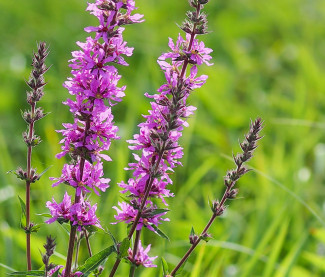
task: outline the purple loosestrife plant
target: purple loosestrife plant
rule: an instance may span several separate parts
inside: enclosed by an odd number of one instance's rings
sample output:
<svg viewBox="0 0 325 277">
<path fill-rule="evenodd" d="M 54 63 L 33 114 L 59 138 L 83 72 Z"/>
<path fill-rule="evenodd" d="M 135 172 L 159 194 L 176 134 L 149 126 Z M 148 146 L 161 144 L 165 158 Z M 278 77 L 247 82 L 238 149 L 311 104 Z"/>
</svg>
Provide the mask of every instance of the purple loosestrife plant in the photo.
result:
<svg viewBox="0 0 325 277">
<path fill-rule="evenodd" d="M 41 107 L 36 107 L 36 103 L 40 101 L 44 94 L 44 87 L 46 83 L 43 76 L 49 68 L 44 64 L 49 52 L 45 42 L 40 42 L 37 47 L 37 52 L 33 54 L 32 65 L 33 69 L 30 75 L 29 79 L 26 83 L 31 90 L 27 92 L 27 102 L 30 106 L 30 110 L 22 112 L 22 116 L 28 125 L 28 130 L 23 133 L 23 138 L 27 146 L 27 168 L 25 172 L 22 168 L 18 168 L 15 173 L 18 178 L 24 180 L 26 183 L 26 204 L 20 199 L 21 204 L 24 208 L 22 217 L 21 226 L 26 232 L 26 248 L 27 268 L 29 272 L 32 269 L 31 258 L 31 244 L 30 237 L 32 232 L 36 232 L 40 227 L 30 222 L 30 194 L 31 184 L 39 180 L 42 174 L 37 175 L 36 169 L 32 168 L 32 149 L 42 141 L 39 136 L 35 135 L 35 123 L 46 115 Z"/>
<path fill-rule="evenodd" d="M 136 9 L 134 0 L 97 0 L 96 3 L 89 3 L 87 10 L 99 19 L 99 26 L 85 28 L 85 32 L 95 32 L 95 37 L 88 37 L 85 43 L 77 42 L 81 50 L 72 52 L 73 59 L 70 60 L 70 64 L 72 77 L 67 80 L 64 85 L 76 100 L 68 99 L 63 103 L 69 107 L 74 119 L 73 123 L 63 124 L 64 129 L 59 131 L 64 137 L 61 141 L 63 151 L 56 156 L 60 158 L 69 154 L 72 162 L 64 165 L 61 177 L 52 179 L 57 181 L 53 186 L 63 183 L 75 188 L 74 200 L 66 193 L 62 203 L 47 202 L 47 206 L 50 210 L 52 218 L 46 222 L 51 223 L 57 220 L 70 222 L 71 228 L 66 266 L 62 276 L 69 277 L 71 272 L 72 260 L 76 231 L 84 231 L 86 226 L 92 225 L 100 227 L 99 221 L 95 214 L 96 204 L 92 206 L 85 196 L 93 191 L 97 194 L 101 191 L 105 191 L 109 186 L 110 179 L 103 178 L 103 160 L 110 161 L 110 157 L 104 152 L 110 149 L 111 140 L 120 138 L 117 135 L 118 128 L 114 125 L 111 107 L 121 101 L 126 87 L 118 87 L 118 82 L 121 77 L 114 64 L 128 65 L 122 56 L 131 56 L 134 49 L 127 46 L 122 35 L 124 30 L 123 25 L 137 23 L 142 21 L 142 14 L 130 14 Z"/>
<path fill-rule="evenodd" d="M 190 1 L 191 6 L 196 9 L 187 13 L 187 19 L 180 28 L 186 33 L 185 38 L 180 34 L 175 42 L 169 38 L 170 52 L 162 54 L 158 59 L 158 64 L 164 72 L 166 81 L 158 90 L 158 94 L 153 95 L 145 94 L 148 98 L 153 99 L 148 115 L 144 116 L 146 121 L 139 124 L 140 130 L 139 134 L 134 135 L 134 139 L 129 141 L 131 150 L 141 151 L 141 155 L 133 154 L 136 162 L 130 163 L 128 170 L 133 170 L 133 178 L 129 179 L 127 183 L 121 182 L 122 191 L 129 201 L 118 203 L 119 207 L 113 207 L 118 212 L 115 217 L 118 222 L 123 221 L 131 226 L 128 236 L 130 240 L 136 231 L 136 237 L 134 241 L 133 258 L 129 259 L 134 262 L 129 275 L 134 277 L 134 272 L 137 265 L 136 259 L 141 230 L 146 228 L 157 233 L 162 234 L 157 225 L 169 220 L 163 217 L 168 210 L 157 207 L 154 203 L 154 199 L 159 198 L 167 206 L 165 198 L 173 195 L 166 187 L 173 182 L 169 176 L 180 163 L 184 151 L 179 144 L 179 139 L 182 135 L 183 128 L 188 126 L 187 119 L 197 108 L 187 105 L 187 99 L 193 90 L 202 86 L 209 77 L 205 75 L 197 76 L 197 66 L 204 64 L 210 65 L 212 49 L 206 48 L 203 42 L 196 39 L 197 35 L 205 34 L 207 27 L 206 15 L 202 11 L 204 2 Z M 110 276 L 113 276 L 120 261 L 118 258 Z"/>
</svg>

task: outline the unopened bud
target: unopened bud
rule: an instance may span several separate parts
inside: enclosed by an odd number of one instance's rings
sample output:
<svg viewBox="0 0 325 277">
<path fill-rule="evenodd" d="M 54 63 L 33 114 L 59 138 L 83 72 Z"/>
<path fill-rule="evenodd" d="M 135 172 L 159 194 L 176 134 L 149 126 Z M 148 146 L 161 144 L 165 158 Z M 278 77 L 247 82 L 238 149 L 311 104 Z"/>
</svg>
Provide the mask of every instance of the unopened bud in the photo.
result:
<svg viewBox="0 0 325 277">
<path fill-rule="evenodd" d="M 189 238 L 190 244 L 192 244 L 196 243 L 196 242 L 198 238 L 198 236 L 194 234 L 195 235 L 190 235 Z"/>
<path fill-rule="evenodd" d="M 235 199 L 239 191 L 238 189 L 233 189 L 227 194 L 227 198 L 230 199 Z"/>
</svg>

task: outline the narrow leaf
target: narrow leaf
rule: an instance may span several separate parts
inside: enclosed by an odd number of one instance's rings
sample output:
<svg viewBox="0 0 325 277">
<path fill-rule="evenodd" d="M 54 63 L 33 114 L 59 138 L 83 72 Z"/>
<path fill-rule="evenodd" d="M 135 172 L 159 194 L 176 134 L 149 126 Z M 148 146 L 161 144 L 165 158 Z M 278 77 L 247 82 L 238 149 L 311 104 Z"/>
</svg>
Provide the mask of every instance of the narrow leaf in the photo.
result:
<svg viewBox="0 0 325 277">
<path fill-rule="evenodd" d="M 106 234 L 107 232 L 110 236 L 114 244 L 115 249 L 116 253 L 118 249 L 118 245 L 117 241 L 111 232 L 107 229 L 106 230 Z"/>
<path fill-rule="evenodd" d="M 213 201 L 210 200 L 210 198 L 208 198 L 208 205 L 209 205 L 212 212 L 214 212 Z"/>
<path fill-rule="evenodd" d="M 42 176 L 43 175 L 52 167 L 52 165 L 48 167 L 44 170 L 44 171 L 39 174 L 37 180 L 39 180 Z"/>
<path fill-rule="evenodd" d="M 50 218 L 52 217 L 52 215 L 47 213 L 43 213 L 39 214 L 36 214 L 36 215 L 45 217 Z"/>
<path fill-rule="evenodd" d="M 16 272 L 7 273 L 7 275 L 12 276 L 44 276 L 44 271 L 34 270 L 30 271 L 26 271 Z"/>
<path fill-rule="evenodd" d="M 163 270 L 164 277 L 165 276 L 169 274 L 169 271 L 168 264 L 164 258 L 161 258 Z"/>
<path fill-rule="evenodd" d="M 21 196 L 18 196 L 21 208 L 21 219 L 20 224 L 21 228 L 25 230 L 26 226 L 26 206 L 24 202 L 20 197 Z"/>
<path fill-rule="evenodd" d="M 155 209 L 154 211 L 150 212 L 150 216 L 155 215 L 156 215 L 168 212 L 169 211 L 171 210 L 167 209 Z"/>
<path fill-rule="evenodd" d="M 192 226 L 190 234 L 190 236 L 194 236 L 195 234 L 195 232 L 193 226 Z"/>
<path fill-rule="evenodd" d="M 79 267 L 78 268 L 76 271 L 80 271 L 84 274 L 81 276 L 86 277 L 92 272 L 99 266 L 105 264 L 105 263 L 107 259 L 115 250 L 114 246 L 110 246 L 91 257 L 87 259 L 83 265 Z"/>
<path fill-rule="evenodd" d="M 151 225 L 151 226 L 155 231 L 158 235 L 165 239 L 169 240 L 169 237 L 161 230 L 156 226 L 152 224 Z"/>
<path fill-rule="evenodd" d="M 129 204 L 132 204 L 130 203 L 130 199 L 128 199 L 128 198 L 121 195 L 120 198 L 125 202 Z"/>
</svg>

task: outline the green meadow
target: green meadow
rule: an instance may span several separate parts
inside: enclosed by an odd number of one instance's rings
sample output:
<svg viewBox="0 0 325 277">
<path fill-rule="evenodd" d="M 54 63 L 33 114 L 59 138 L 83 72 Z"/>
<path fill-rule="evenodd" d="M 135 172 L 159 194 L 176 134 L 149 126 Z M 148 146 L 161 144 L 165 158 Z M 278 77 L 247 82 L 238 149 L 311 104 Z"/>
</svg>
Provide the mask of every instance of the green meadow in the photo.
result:
<svg viewBox="0 0 325 277">
<path fill-rule="evenodd" d="M 176 195 L 168 201 L 170 221 L 160 227 L 170 237 L 169 242 L 147 230 L 141 234 L 144 245 L 152 244 L 151 256 L 163 256 L 171 268 L 176 265 L 189 246 L 188 236 L 193 225 L 196 232 L 201 232 L 211 215 L 208 200 L 220 199 L 224 190 L 223 177 L 234 166 L 231 156 L 241 150 L 238 144 L 248 130 L 250 122 L 259 116 L 264 120 L 263 138 L 249 165 L 253 170 L 238 181 L 239 194 L 237 199 L 228 203 L 227 212 L 214 223 L 209 231 L 214 239 L 200 244 L 187 263 L 181 276 L 194 277 L 302 277 L 325 276 L 325 0 L 227 0 L 210 0 L 205 10 L 208 15 L 210 33 L 200 38 L 213 50 L 213 67 L 199 66 L 199 73 L 210 76 L 203 88 L 194 91 L 188 101 L 199 109 L 189 120 L 190 127 L 185 129 L 181 142 L 184 148 L 183 167 L 178 167 L 172 177 L 174 184 L 170 188 Z M 26 270 L 25 245 L 25 233 L 20 228 L 20 206 L 17 195 L 24 199 L 25 184 L 8 172 L 26 164 L 26 147 L 21 136 L 26 127 L 19 111 L 27 109 L 25 80 L 29 77 L 32 51 L 36 49 L 36 41 L 46 41 L 50 46 L 51 52 L 46 64 L 53 65 L 45 76 L 47 82 L 46 93 L 40 104 L 50 114 L 36 124 L 36 131 L 44 141 L 33 150 L 33 165 L 40 172 L 50 167 L 40 180 L 32 185 L 31 217 L 33 222 L 42 223 L 47 219 L 37 214 L 49 213 L 45 205 L 52 197 L 61 202 L 65 190 L 73 192 L 72 188 L 62 185 L 52 188 L 49 177 L 58 177 L 66 160 L 54 158 L 60 150 L 60 134 L 56 133 L 63 122 L 71 122 L 72 118 L 67 107 L 61 103 L 70 96 L 62 84 L 70 74 L 68 63 L 72 51 L 77 49 L 75 41 L 84 41 L 88 34 L 83 31 L 84 27 L 97 24 L 97 19 L 85 11 L 88 3 L 84 0 L 28 0 L 0 1 L 0 268 L 0 277 L 13 270 Z M 129 46 L 135 47 L 134 56 L 126 59 L 130 67 L 119 67 L 122 78 L 120 84 L 127 86 L 125 99 L 113 109 L 121 140 L 112 142 L 110 154 L 113 161 L 105 164 L 105 177 L 111 178 L 110 188 L 99 197 L 92 195 L 91 202 L 98 202 L 98 214 L 102 224 L 121 240 L 126 236 L 126 224 L 113 225 L 115 211 L 111 208 L 121 200 L 118 183 L 128 179 L 130 172 L 123 170 L 133 159 L 126 140 L 131 139 L 149 108 L 149 101 L 144 95 L 145 91 L 152 94 L 164 83 L 164 76 L 156 61 L 158 56 L 168 50 L 168 37 L 176 38 L 180 31 L 176 24 L 181 24 L 189 7 L 187 0 L 171 0 L 155 1 L 137 0 L 138 12 L 144 14 L 146 21 L 142 24 L 126 26 L 124 37 Z M 67 254 L 68 234 L 62 225 L 56 224 L 43 224 L 39 232 L 32 235 L 32 249 L 33 269 L 42 267 L 40 252 L 48 234 L 56 237 L 57 247 L 52 262 L 62 265 Z M 90 238 L 93 252 L 97 252 L 112 244 L 111 238 L 102 231 Z M 136 276 L 145 277 L 162 276 L 161 259 L 156 258 L 157 269 L 139 269 Z M 79 265 L 89 256 L 84 240 L 81 245 Z M 128 276 L 128 264 L 122 264 L 116 277 Z M 107 276 L 116 256 L 110 256 L 102 276 Z"/>
</svg>

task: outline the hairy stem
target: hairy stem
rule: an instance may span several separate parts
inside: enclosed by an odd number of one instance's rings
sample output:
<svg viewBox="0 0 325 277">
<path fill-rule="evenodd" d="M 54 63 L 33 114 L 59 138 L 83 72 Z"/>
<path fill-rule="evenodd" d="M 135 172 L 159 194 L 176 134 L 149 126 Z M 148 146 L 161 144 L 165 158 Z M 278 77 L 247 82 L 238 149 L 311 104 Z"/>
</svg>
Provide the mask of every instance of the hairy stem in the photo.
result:
<svg viewBox="0 0 325 277">
<path fill-rule="evenodd" d="M 28 228 L 29 230 L 30 225 L 30 182 L 26 182 L 26 228 Z M 27 266 L 27 270 L 29 271 L 32 269 L 31 264 L 31 258 L 30 239 L 30 235 L 29 231 L 26 234 L 26 250 Z"/>
<path fill-rule="evenodd" d="M 75 259 L 74 268 L 77 268 L 78 264 L 78 258 L 80 246 L 81 239 L 80 241 L 80 236 L 77 235 L 77 240 L 76 238 L 77 242 L 75 254 Z"/>
<path fill-rule="evenodd" d="M 31 263 L 31 259 L 30 238 L 30 200 L 31 170 L 32 150 L 32 146 L 30 145 L 28 146 L 27 155 L 27 170 L 26 191 L 26 231 L 27 229 L 26 236 L 26 248 L 27 268 L 29 272 L 32 268 Z M 34 130 L 34 121 L 30 121 L 32 122 L 29 125 L 29 134 L 28 132 L 29 139 L 31 142 L 33 136 Z M 31 106 L 31 115 L 34 116 L 36 104 L 34 102 Z"/>
</svg>

